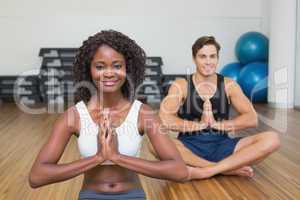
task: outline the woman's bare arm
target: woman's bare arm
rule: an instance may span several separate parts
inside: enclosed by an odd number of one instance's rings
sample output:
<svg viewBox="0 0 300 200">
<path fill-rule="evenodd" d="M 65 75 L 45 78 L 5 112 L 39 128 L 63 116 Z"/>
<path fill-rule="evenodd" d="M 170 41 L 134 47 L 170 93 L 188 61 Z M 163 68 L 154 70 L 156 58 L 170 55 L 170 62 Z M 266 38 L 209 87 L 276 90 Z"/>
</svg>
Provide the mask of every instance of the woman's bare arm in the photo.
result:
<svg viewBox="0 0 300 200">
<path fill-rule="evenodd" d="M 73 132 L 77 132 L 79 129 L 79 117 L 77 112 L 75 108 L 71 107 L 60 116 L 56 121 L 53 128 L 52 132 L 49 138 L 40 151 L 32 167 L 29 177 L 29 182 L 31 187 L 34 188 L 53 183 L 67 180 L 79 175 L 88 170 L 103 162 L 103 159 L 97 155 L 81 159 L 70 163 L 58 164 L 58 162 L 62 155 L 67 144 L 68 143 Z"/>
</svg>

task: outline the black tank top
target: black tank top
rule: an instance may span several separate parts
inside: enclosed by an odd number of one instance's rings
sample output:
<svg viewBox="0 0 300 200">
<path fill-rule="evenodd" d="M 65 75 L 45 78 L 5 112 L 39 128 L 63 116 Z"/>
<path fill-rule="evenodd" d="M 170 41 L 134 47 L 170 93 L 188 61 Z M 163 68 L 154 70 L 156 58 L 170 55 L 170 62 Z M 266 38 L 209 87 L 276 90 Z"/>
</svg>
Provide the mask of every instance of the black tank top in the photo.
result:
<svg viewBox="0 0 300 200">
<path fill-rule="evenodd" d="M 203 109 L 203 104 L 204 102 L 200 96 L 199 96 L 192 79 L 192 74 L 187 77 L 188 88 L 187 86 L 187 96 L 185 100 L 183 105 L 179 108 L 178 115 L 180 118 L 192 121 L 200 121 L 202 115 Z M 213 113 L 215 120 L 219 121 L 224 120 L 228 120 L 229 118 L 229 112 L 230 106 L 225 91 L 224 76 L 217 74 L 217 88 L 215 93 L 210 99 L 212 106 Z M 204 132 L 211 131 L 210 129 L 205 129 Z"/>
</svg>

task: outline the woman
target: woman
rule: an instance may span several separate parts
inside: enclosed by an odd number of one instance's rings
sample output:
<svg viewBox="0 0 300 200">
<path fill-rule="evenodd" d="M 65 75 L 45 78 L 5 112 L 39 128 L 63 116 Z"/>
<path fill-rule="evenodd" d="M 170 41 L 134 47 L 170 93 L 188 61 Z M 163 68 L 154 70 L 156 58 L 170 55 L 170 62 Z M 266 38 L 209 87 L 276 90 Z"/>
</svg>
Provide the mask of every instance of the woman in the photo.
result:
<svg viewBox="0 0 300 200">
<path fill-rule="evenodd" d="M 160 127 L 161 123 L 159 119 L 149 107 L 136 100 L 130 101 L 134 97 L 135 89 L 142 81 L 146 56 L 143 49 L 128 37 L 117 31 L 110 30 L 100 32 L 88 38 L 79 49 L 74 65 L 74 72 L 77 91 L 75 96 L 76 104 L 65 111 L 55 122 L 51 136 L 38 155 L 30 173 L 30 185 L 34 188 L 49 184 L 67 180 L 84 173 L 82 189 L 79 194 L 79 199 L 146 199 L 136 172 L 151 177 L 179 181 L 188 180 L 187 168 L 172 142 Z M 79 133 L 78 144 L 82 158 L 73 162 L 64 164 L 57 164 L 70 138 L 75 133 Z M 144 134 L 148 136 L 161 161 L 148 161 L 138 157 L 141 141 Z"/>
</svg>

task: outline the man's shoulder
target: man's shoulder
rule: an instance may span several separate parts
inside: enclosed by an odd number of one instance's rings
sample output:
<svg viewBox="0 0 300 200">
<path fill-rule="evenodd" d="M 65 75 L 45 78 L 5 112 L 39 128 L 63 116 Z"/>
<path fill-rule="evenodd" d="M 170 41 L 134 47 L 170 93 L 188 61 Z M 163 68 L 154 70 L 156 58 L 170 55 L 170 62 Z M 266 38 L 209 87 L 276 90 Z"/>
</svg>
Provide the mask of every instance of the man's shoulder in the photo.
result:
<svg viewBox="0 0 300 200">
<path fill-rule="evenodd" d="M 187 84 L 187 79 L 182 77 L 179 77 L 177 78 L 172 82 L 175 83 L 183 85 Z"/>
<path fill-rule="evenodd" d="M 237 91 L 238 89 L 239 91 L 240 86 L 239 86 L 238 82 L 231 78 L 230 77 L 226 77 L 224 76 L 225 89 L 228 96 L 230 96 L 232 93 Z"/>
<path fill-rule="evenodd" d="M 172 88 L 176 88 L 181 90 L 185 90 L 187 87 L 188 82 L 187 81 L 185 78 L 179 77 L 177 78 L 171 83 L 170 87 Z"/>
<path fill-rule="evenodd" d="M 188 83 L 186 79 L 181 77 L 178 77 L 170 84 L 168 88 L 166 98 L 165 96 L 164 100 L 169 99 L 178 98 L 178 96 L 181 100 L 185 98 L 186 98 L 187 92 L 187 88 Z"/>
</svg>

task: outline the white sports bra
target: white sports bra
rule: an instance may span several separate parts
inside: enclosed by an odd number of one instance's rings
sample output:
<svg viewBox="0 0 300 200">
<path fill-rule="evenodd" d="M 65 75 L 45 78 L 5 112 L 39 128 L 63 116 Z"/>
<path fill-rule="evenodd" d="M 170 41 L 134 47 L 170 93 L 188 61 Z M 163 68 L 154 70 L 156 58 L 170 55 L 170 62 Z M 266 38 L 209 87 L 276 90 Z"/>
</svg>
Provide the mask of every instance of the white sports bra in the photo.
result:
<svg viewBox="0 0 300 200">
<path fill-rule="evenodd" d="M 126 118 L 120 126 L 116 128 L 116 132 L 118 141 L 118 149 L 121 154 L 129 156 L 133 156 L 138 157 L 140 150 L 142 137 L 139 133 L 138 128 L 138 116 L 140 108 L 142 104 L 139 100 L 135 100 L 131 106 Z M 96 154 L 98 149 L 97 138 L 99 127 L 92 119 L 84 102 L 82 100 L 76 104 L 76 108 L 79 114 L 80 118 L 80 134 L 78 138 L 78 146 L 81 156 L 85 157 L 92 156 Z"/>
</svg>

